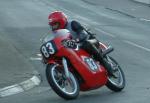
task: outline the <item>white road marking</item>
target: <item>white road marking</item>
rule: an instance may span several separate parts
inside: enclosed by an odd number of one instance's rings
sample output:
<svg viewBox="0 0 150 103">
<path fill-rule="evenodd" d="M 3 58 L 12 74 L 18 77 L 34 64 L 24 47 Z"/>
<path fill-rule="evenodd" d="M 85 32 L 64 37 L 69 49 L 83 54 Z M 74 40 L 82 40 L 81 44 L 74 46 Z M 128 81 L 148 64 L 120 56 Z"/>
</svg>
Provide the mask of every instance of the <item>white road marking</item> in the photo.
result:
<svg viewBox="0 0 150 103">
<path fill-rule="evenodd" d="M 40 57 L 43 55 L 39 53 L 40 54 L 35 54 Z"/>
<path fill-rule="evenodd" d="M 41 81 L 37 76 L 33 76 L 33 77 L 25 81 L 21 82 L 21 83 L 6 87 L 0 89 L 0 97 L 4 97 L 12 95 L 23 92 L 32 88 L 40 84 L 41 82 Z"/>
<path fill-rule="evenodd" d="M 30 57 L 30 60 L 35 61 L 41 61 L 42 59 L 42 54 L 39 53 L 35 55 L 38 57 Z"/>
<path fill-rule="evenodd" d="M 40 57 L 30 57 L 30 60 L 35 61 L 41 61 L 43 59 Z"/>
<path fill-rule="evenodd" d="M 9 86 L 2 89 L 0 89 L 0 97 L 4 97 L 15 94 L 25 91 L 21 88 L 22 87 L 17 84 L 16 85 Z"/>
<path fill-rule="evenodd" d="M 35 86 L 40 84 L 40 79 L 36 76 L 34 76 L 28 80 L 25 81 L 19 84 L 24 90 L 28 90 L 34 87 Z"/>
<path fill-rule="evenodd" d="M 150 19 L 140 18 L 141 21 L 145 21 L 150 22 Z"/>
<path fill-rule="evenodd" d="M 105 31 L 98 28 L 96 28 L 94 29 L 100 32 L 104 33 L 104 34 L 114 38 L 117 37 L 115 35 L 105 32 Z"/>
<path fill-rule="evenodd" d="M 150 52 L 150 49 L 137 44 L 126 40 L 123 40 L 123 42 L 127 43 L 133 46 L 137 47 L 146 51 Z"/>
</svg>

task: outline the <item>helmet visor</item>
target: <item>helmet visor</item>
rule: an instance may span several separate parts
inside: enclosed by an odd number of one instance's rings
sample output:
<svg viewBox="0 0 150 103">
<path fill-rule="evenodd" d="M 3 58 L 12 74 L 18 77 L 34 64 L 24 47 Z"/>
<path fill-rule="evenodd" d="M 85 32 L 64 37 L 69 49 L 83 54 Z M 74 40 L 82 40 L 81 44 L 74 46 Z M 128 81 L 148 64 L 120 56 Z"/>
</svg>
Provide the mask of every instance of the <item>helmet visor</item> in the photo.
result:
<svg viewBox="0 0 150 103">
<path fill-rule="evenodd" d="M 51 25 L 50 27 L 52 28 L 52 30 L 56 30 L 59 29 L 60 25 L 61 24 L 57 22 L 52 24 Z"/>
</svg>

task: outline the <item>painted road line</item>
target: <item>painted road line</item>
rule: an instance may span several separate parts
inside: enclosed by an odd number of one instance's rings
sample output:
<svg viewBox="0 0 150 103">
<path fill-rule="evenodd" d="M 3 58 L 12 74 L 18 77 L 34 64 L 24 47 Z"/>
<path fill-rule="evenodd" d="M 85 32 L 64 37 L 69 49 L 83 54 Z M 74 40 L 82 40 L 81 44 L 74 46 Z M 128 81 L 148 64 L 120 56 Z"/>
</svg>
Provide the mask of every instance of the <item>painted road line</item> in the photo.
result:
<svg viewBox="0 0 150 103">
<path fill-rule="evenodd" d="M 126 40 L 123 40 L 123 42 L 127 43 L 133 46 L 137 47 L 146 51 L 150 52 L 150 49 L 137 44 Z"/>
<path fill-rule="evenodd" d="M 105 31 L 98 28 L 96 28 L 94 29 L 100 32 L 104 33 L 104 34 L 109 36 L 115 38 L 116 36 L 107 32 L 105 32 Z"/>
<path fill-rule="evenodd" d="M 35 61 L 41 61 L 43 59 L 40 57 L 30 57 L 30 60 Z"/>
<path fill-rule="evenodd" d="M 35 55 L 37 55 L 37 56 L 41 57 L 43 55 L 39 53 Z"/>
<path fill-rule="evenodd" d="M 0 90 L 0 97 L 4 97 L 16 94 L 23 92 L 32 88 L 39 85 L 41 82 L 42 81 L 38 78 L 40 77 L 34 76 L 33 77 L 29 79 L 18 84 L 13 85 L 11 86 L 5 87 L 1 89 Z"/>
<path fill-rule="evenodd" d="M 150 22 L 150 19 L 140 18 L 141 22 L 142 21 Z"/>
<path fill-rule="evenodd" d="M 39 57 L 30 57 L 30 60 L 35 61 L 41 61 L 42 59 L 42 54 L 39 53 L 35 55 Z"/>
<path fill-rule="evenodd" d="M 9 96 L 11 95 L 20 93 L 24 91 L 22 87 L 21 89 L 21 85 L 20 87 L 17 83 L 16 85 L 9 86 L 2 89 L 0 89 L 0 97 L 4 97 Z"/>
<path fill-rule="evenodd" d="M 34 76 L 28 80 L 25 81 L 19 84 L 24 90 L 28 90 L 34 87 L 35 86 L 39 85 L 41 81 L 40 80 L 37 76 Z"/>
</svg>

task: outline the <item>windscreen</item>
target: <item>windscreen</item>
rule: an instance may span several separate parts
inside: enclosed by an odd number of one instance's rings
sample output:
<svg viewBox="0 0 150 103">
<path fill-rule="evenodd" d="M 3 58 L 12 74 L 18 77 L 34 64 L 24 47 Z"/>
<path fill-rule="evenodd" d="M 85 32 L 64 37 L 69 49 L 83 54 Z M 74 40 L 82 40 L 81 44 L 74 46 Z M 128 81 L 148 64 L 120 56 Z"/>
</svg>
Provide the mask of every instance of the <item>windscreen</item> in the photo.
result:
<svg viewBox="0 0 150 103">
<path fill-rule="evenodd" d="M 58 30 L 53 32 L 49 32 L 45 38 L 44 37 L 44 42 L 46 42 L 55 38 L 56 37 L 61 36 L 65 36 L 70 35 L 70 34 L 69 30 L 65 29 L 60 29 Z"/>
</svg>

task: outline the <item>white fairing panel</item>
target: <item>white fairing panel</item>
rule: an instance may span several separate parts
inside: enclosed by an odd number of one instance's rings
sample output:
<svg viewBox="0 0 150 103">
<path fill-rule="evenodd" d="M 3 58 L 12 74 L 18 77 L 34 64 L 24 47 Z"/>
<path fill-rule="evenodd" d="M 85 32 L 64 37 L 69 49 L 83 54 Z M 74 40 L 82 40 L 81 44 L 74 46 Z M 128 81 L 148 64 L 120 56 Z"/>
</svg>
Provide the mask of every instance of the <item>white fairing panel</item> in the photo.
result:
<svg viewBox="0 0 150 103">
<path fill-rule="evenodd" d="M 55 35 L 55 37 L 59 36 L 63 36 L 70 35 L 70 31 L 66 29 L 62 29 L 55 31 L 53 35 Z"/>
<path fill-rule="evenodd" d="M 60 29 L 54 32 L 52 32 L 49 34 L 44 38 L 44 42 L 46 42 L 53 39 L 58 36 L 63 36 L 70 35 L 70 31 L 66 29 Z"/>
</svg>

